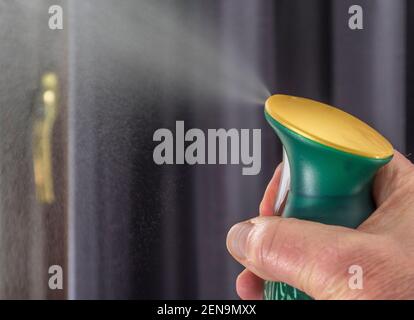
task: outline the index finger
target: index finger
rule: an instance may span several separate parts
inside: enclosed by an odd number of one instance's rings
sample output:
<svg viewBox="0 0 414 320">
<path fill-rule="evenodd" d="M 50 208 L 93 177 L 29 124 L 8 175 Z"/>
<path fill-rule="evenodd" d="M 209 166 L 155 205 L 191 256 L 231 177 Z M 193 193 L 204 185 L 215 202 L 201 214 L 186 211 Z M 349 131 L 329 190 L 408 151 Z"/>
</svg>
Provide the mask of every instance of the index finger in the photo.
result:
<svg viewBox="0 0 414 320">
<path fill-rule="evenodd" d="M 281 175 L 282 165 L 281 167 L 281 162 L 277 167 L 274 173 L 272 178 L 267 186 L 262 200 L 260 204 L 259 212 L 261 216 L 270 216 L 274 215 L 274 209 L 276 198 L 278 192 Z"/>
</svg>

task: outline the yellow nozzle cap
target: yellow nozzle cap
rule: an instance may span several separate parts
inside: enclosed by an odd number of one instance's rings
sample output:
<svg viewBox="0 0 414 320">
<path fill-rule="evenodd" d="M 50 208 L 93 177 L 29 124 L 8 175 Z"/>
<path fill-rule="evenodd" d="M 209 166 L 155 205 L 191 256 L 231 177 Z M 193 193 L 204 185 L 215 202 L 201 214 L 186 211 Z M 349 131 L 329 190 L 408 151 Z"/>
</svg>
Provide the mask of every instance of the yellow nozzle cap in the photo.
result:
<svg viewBox="0 0 414 320">
<path fill-rule="evenodd" d="M 279 123 L 291 130 L 307 138 L 327 146 L 346 152 L 353 154 L 371 158 L 382 159 L 387 158 L 393 155 L 393 147 L 383 136 L 364 122 L 349 114 L 341 110 L 319 102 L 309 99 L 285 95 L 273 95 L 266 101 L 265 108 L 266 112 Z"/>
</svg>

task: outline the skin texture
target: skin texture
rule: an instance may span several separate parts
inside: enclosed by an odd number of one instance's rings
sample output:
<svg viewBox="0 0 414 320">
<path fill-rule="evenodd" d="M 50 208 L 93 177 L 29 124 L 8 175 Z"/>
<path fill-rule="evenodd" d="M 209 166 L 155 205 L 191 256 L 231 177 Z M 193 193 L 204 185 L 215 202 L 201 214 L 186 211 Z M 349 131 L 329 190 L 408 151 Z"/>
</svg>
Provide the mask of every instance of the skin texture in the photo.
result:
<svg viewBox="0 0 414 320">
<path fill-rule="evenodd" d="M 230 229 L 227 238 L 227 248 L 234 258 L 247 268 L 237 277 L 236 286 L 238 294 L 242 299 L 263 299 L 263 279 L 284 282 L 301 290 L 316 299 L 414 299 L 414 165 L 396 150 L 393 160 L 378 171 L 374 182 L 373 195 L 378 209 L 361 225 L 356 230 L 290 218 L 275 217 L 273 211 L 282 166 L 278 166 L 266 190 L 260 206 L 260 216 L 237 224 Z M 348 269 L 354 265 L 360 266 L 362 270 L 363 289 L 350 289 L 349 282 L 353 276 Z"/>
</svg>

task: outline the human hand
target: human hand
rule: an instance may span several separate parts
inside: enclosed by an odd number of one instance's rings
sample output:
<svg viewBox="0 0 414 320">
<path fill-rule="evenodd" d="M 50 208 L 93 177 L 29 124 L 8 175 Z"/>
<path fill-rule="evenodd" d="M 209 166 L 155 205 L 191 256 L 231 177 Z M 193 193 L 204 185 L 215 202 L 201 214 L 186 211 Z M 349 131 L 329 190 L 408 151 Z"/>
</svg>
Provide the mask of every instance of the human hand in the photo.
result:
<svg viewBox="0 0 414 320">
<path fill-rule="evenodd" d="M 393 160 L 377 172 L 372 192 L 378 209 L 355 230 L 343 227 L 334 226 L 296 219 L 273 216 L 274 205 L 280 178 L 281 166 L 279 165 L 265 192 L 260 208 L 260 216 L 237 224 L 230 229 L 227 238 L 227 248 L 234 258 L 247 268 L 238 277 L 236 283 L 237 292 L 242 299 L 261 299 L 263 295 L 263 279 L 273 281 L 284 282 L 303 291 L 316 299 L 414 299 L 414 165 L 396 150 Z M 353 265 L 361 266 L 363 273 L 363 289 L 352 289 L 349 285 L 350 274 L 348 268 Z"/>
</svg>

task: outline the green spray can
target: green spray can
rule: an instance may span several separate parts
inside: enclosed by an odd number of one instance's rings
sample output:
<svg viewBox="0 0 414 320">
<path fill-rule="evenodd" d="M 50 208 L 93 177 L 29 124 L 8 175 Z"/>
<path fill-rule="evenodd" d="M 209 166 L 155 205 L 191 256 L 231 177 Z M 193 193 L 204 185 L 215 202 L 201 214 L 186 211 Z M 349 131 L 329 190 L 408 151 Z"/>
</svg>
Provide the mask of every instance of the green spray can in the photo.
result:
<svg viewBox="0 0 414 320">
<path fill-rule="evenodd" d="M 382 135 L 365 123 L 353 116 L 339 109 L 313 100 L 285 95 L 274 95 L 267 100 L 265 106 L 265 117 L 283 144 L 283 168 L 275 207 L 275 211 L 285 217 L 291 217 L 352 228 L 358 227 L 375 209 L 371 189 L 376 172 L 391 160 L 393 155 L 393 147 Z M 313 299 L 303 292 L 284 283 L 265 281 L 264 298 L 268 300 L 292 300 Z"/>
</svg>

